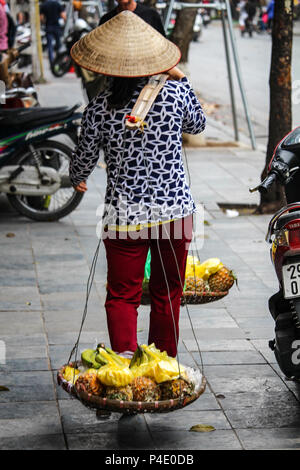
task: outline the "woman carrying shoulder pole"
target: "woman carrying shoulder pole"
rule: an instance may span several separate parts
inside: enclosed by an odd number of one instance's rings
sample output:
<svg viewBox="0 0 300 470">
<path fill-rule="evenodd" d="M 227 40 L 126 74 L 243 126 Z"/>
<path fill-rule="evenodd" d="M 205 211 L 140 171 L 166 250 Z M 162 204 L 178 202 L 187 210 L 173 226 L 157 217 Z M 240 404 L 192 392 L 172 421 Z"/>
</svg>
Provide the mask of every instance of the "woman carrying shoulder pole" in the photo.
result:
<svg viewBox="0 0 300 470">
<path fill-rule="evenodd" d="M 202 132 L 205 127 L 205 118 L 200 104 L 186 77 L 176 66 L 181 56 L 179 49 L 139 17 L 129 11 L 123 11 L 85 36 L 72 47 L 72 57 L 82 67 L 112 77 L 110 89 L 102 92 L 91 101 L 84 112 L 81 135 L 70 166 L 70 178 L 75 189 L 83 192 L 87 190 L 86 180 L 96 165 L 101 146 L 104 150 L 107 169 L 103 239 L 105 246 L 108 266 L 106 308 L 108 328 L 112 349 L 119 353 L 135 351 L 137 346 L 137 312 L 141 299 L 145 263 L 149 248 L 151 252 L 151 276 L 149 284 L 151 303 L 148 342 L 176 357 L 179 332 L 178 327 L 181 295 L 184 282 L 187 253 L 192 236 L 192 218 L 195 211 L 195 204 L 186 180 L 182 157 L 182 132 L 194 134 Z M 128 130 L 125 122 L 139 122 L 139 116 L 132 116 L 131 112 L 141 92 L 151 77 L 163 73 L 168 73 L 168 79 L 156 97 L 140 128 Z"/>
</svg>

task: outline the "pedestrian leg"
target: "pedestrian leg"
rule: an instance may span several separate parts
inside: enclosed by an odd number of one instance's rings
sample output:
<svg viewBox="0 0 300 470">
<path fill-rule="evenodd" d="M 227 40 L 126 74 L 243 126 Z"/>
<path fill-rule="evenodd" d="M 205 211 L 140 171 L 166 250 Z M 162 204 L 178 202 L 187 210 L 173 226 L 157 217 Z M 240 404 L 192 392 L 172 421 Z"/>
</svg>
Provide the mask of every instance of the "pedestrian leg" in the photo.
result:
<svg viewBox="0 0 300 470">
<path fill-rule="evenodd" d="M 146 259 L 150 243 L 146 240 L 129 240 L 112 239 L 106 238 L 104 241 L 106 252 L 108 269 L 107 282 L 107 295 L 105 304 L 108 328 L 110 339 L 112 349 L 117 352 L 131 351 L 135 351 L 137 347 L 137 309 L 140 304 L 142 292 L 142 284 L 144 276 L 144 271 Z"/>
<path fill-rule="evenodd" d="M 162 351 L 166 350 L 170 356 L 175 357 L 177 353 L 177 346 L 179 334 L 179 320 L 180 304 L 185 276 L 186 261 L 188 252 L 188 248 L 192 237 L 192 215 L 174 223 L 168 224 L 171 230 L 168 232 L 169 238 L 165 236 L 155 240 L 151 240 L 151 275 L 149 284 L 149 288 L 151 299 L 151 307 L 149 333 L 148 340 L 149 344 L 153 343 Z M 176 236 L 176 227 L 182 226 L 182 235 L 178 239 Z M 159 227 L 162 235 L 168 228 L 163 225 Z"/>
<path fill-rule="evenodd" d="M 47 31 L 46 33 L 47 43 L 48 54 L 50 65 L 52 64 L 54 59 L 53 48 L 53 34 L 51 31 Z"/>
</svg>

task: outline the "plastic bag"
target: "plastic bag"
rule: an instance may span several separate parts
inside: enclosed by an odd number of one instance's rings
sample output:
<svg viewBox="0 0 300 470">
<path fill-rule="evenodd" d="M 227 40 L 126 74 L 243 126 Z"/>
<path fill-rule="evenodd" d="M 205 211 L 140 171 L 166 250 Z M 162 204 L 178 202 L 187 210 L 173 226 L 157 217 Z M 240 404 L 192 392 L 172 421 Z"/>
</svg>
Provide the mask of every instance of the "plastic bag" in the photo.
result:
<svg viewBox="0 0 300 470">
<path fill-rule="evenodd" d="M 121 367 L 116 366 L 112 364 L 108 364 L 105 366 L 101 367 L 98 371 L 97 375 L 101 383 L 107 386 L 123 387 L 131 383 L 134 379 L 134 375 L 132 371 L 127 366 Z"/>
<path fill-rule="evenodd" d="M 148 280 L 149 282 L 151 271 L 151 252 L 149 248 L 146 261 L 145 266 L 144 276 L 144 280 Z"/>
</svg>

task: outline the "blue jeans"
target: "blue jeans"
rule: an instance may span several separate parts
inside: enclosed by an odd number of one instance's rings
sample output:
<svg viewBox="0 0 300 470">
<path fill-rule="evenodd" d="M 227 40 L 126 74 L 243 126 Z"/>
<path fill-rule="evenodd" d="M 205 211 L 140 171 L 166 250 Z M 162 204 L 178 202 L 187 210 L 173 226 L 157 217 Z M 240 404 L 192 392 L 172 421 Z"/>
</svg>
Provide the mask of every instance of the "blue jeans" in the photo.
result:
<svg viewBox="0 0 300 470">
<path fill-rule="evenodd" d="M 51 65 L 54 59 L 53 43 L 53 39 L 55 39 L 55 50 L 57 53 L 60 47 L 60 39 L 61 31 L 59 26 L 49 26 L 46 31 L 47 43 L 49 61 Z"/>
</svg>

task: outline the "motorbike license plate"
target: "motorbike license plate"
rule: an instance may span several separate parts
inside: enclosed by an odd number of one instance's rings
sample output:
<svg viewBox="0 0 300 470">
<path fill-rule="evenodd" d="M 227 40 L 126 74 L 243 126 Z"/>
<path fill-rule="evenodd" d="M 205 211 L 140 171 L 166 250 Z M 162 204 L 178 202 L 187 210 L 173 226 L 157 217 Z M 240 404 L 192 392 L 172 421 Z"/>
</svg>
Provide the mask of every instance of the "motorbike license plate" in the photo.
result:
<svg viewBox="0 0 300 470">
<path fill-rule="evenodd" d="M 290 263 L 292 264 L 287 264 L 282 267 L 283 281 L 284 293 L 284 297 L 287 299 L 295 298 L 296 297 L 300 297 L 300 263 Z"/>
</svg>

